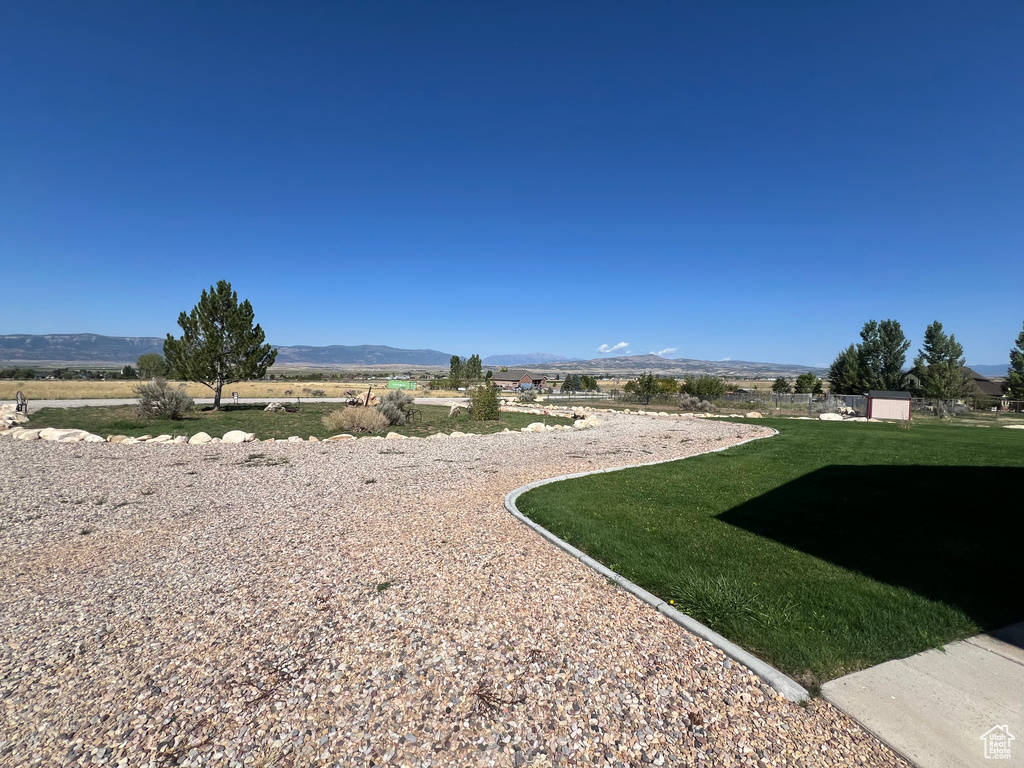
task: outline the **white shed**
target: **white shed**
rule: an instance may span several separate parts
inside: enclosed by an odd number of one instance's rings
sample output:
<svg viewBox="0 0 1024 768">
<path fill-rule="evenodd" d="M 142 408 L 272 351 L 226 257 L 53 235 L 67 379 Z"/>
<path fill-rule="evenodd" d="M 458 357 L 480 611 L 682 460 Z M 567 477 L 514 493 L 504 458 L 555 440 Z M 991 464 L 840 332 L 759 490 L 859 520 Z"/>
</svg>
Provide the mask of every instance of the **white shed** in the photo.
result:
<svg viewBox="0 0 1024 768">
<path fill-rule="evenodd" d="M 868 393 L 867 418 L 891 420 L 901 420 L 910 421 L 912 412 L 912 406 L 911 393 L 904 391 L 887 391 L 873 390 Z"/>
</svg>

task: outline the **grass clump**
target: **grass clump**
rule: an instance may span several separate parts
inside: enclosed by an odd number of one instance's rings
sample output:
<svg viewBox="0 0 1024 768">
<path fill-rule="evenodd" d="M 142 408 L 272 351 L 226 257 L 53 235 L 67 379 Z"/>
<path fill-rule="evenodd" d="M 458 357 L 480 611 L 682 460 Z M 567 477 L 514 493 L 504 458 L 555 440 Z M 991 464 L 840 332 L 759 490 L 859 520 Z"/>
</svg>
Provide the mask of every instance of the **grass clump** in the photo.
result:
<svg viewBox="0 0 1024 768">
<path fill-rule="evenodd" d="M 331 431 L 339 431 L 349 433 L 376 432 L 388 427 L 388 418 L 374 408 L 357 406 L 352 406 L 340 410 L 336 410 L 324 416 L 322 420 L 324 425 Z"/>
</svg>

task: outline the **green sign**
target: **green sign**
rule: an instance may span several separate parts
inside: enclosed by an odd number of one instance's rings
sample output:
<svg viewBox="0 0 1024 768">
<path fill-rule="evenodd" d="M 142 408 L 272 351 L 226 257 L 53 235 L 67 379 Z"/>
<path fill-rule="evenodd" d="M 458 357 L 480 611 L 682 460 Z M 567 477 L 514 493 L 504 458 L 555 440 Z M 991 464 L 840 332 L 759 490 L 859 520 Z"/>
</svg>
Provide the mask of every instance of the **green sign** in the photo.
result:
<svg viewBox="0 0 1024 768">
<path fill-rule="evenodd" d="M 415 381 L 393 380 L 389 380 L 387 386 L 388 389 L 414 390 L 418 387 Z"/>
</svg>

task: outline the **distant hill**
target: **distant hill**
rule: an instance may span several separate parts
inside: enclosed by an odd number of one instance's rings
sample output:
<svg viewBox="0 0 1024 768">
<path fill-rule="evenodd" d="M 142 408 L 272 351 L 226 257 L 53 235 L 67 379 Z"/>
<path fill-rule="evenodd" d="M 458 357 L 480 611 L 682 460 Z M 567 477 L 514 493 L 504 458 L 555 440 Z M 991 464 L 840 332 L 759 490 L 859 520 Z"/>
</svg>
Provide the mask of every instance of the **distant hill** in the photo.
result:
<svg viewBox="0 0 1024 768">
<path fill-rule="evenodd" d="M 490 355 L 482 360 L 482 364 L 486 366 L 523 366 L 547 363 L 554 363 L 572 360 L 572 359 L 547 353 L 537 352 L 538 353 L 506 354 Z"/>
<path fill-rule="evenodd" d="M 0 335 L 0 361 L 9 362 L 34 361 L 59 361 L 121 363 L 134 363 L 142 354 L 155 353 L 162 354 L 163 339 L 147 337 L 113 337 L 87 333 L 81 334 L 23 335 Z"/>
<path fill-rule="evenodd" d="M 532 366 L 538 371 L 593 372 L 606 372 L 610 374 L 636 374 L 647 371 L 667 375 L 682 376 L 690 373 L 715 375 L 725 378 L 773 378 L 779 376 L 794 377 L 802 373 L 812 372 L 819 376 L 826 374 L 826 369 L 796 364 L 768 363 L 745 361 L 712 361 L 681 358 L 671 359 L 652 354 L 642 355 L 628 355 L 579 361 L 565 361 L 554 364 L 540 364 Z"/>
<path fill-rule="evenodd" d="M 970 368 L 985 377 L 989 378 L 994 377 L 1003 378 L 1007 377 L 1009 367 L 1008 363 L 994 365 L 969 365 Z"/>
<path fill-rule="evenodd" d="M 56 361 L 82 363 L 133 364 L 141 354 L 154 353 L 162 354 L 164 339 L 148 337 L 113 337 L 94 334 L 54 334 L 50 335 L 0 335 L 0 363 L 22 363 L 36 361 Z M 334 365 L 393 365 L 448 366 L 451 354 L 429 349 L 413 350 L 377 345 L 360 345 L 354 346 L 332 345 L 323 347 L 309 346 L 279 347 L 277 362 L 289 364 Z"/>
<path fill-rule="evenodd" d="M 358 345 L 354 346 L 333 345 L 324 347 L 308 346 L 291 346 L 278 348 L 277 363 L 328 365 L 387 365 L 448 366 L 453 355 L 430 349 L 403 349 L 380 345 Z"/>
</svg>

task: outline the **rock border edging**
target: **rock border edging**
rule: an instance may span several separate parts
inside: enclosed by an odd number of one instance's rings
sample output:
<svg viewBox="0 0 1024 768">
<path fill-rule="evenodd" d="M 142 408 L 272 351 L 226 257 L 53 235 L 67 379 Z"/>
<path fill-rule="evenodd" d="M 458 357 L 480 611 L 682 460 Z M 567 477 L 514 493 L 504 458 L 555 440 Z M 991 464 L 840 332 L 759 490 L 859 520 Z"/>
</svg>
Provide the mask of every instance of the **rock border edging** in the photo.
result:
<svg viewBox="0 0 1024 768">
<path fill-rule="evenodd" d="M 677 610 L 669 604 L 595 560 L 585 553 L 569 544 L 521 513 L 516 504 L 517 497 L 530 490 L 551 483 L 593 475 L 684 460 L 691 457 L 677 458 L 563 475 L 531 482 L 509 492 L 505 497 L 504 506 L 514 517 L 545 539 L 593 570 L 615 583 L 683 628 L 709 642 L 731 658 L 748 668 L 791 702 L 799 702 L 811 698 L 808 690 L 788 676 L 691 617 Z M 770 436 L 750 438 L 731 445 L 702 452 L 693 456 L 718 452 L 757 440 L 779 435 L 778 430 L 773 430 Z"/>
</svg>

